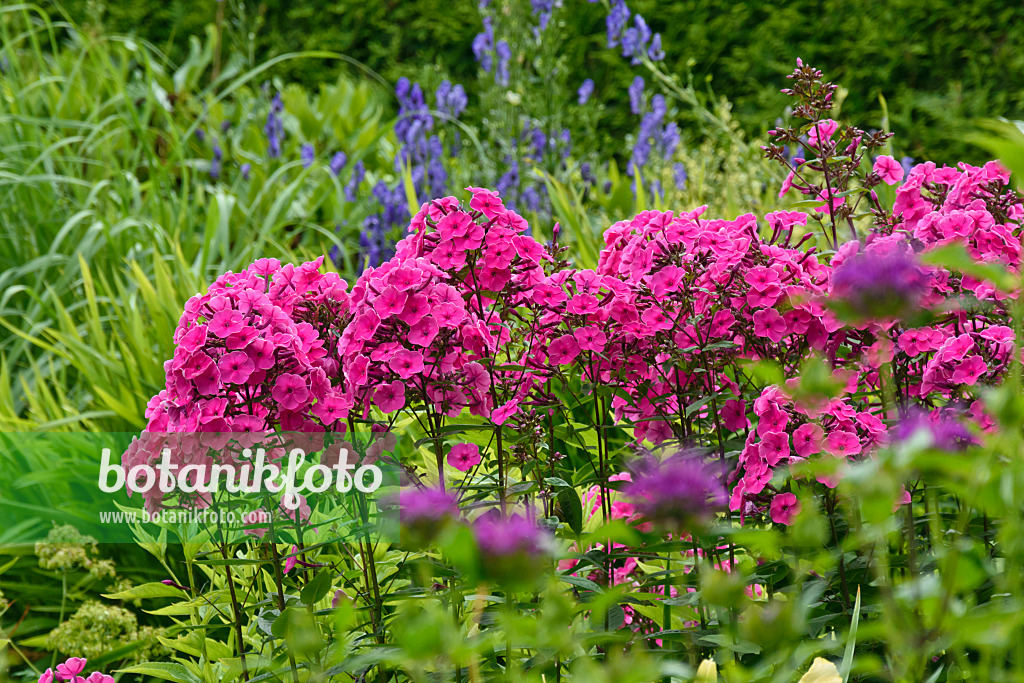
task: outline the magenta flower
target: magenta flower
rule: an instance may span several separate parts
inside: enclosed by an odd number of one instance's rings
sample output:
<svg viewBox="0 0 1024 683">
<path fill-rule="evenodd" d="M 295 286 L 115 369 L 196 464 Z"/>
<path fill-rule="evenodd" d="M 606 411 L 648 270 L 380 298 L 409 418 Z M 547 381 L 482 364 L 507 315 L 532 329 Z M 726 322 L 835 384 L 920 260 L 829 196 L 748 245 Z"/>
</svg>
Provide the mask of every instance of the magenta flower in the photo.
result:
<svg viewBox="0 0 1024 683">
<path fill-rule="evenodd" d="M 837 131 L 840 125 L 835 121 L 830 119 L 825 119 L 812 125 L 808 133 L 809 146 L 813 148 L 817 148 L 820 142 L 828 142 Z"/>
<path fill-rule="evenodd" d="M 283 572 L 286 574 L 290 572 L 298 563 L 298 548 L 294 544 L 291 548 L 289 555 L 285 561 Z"/>
<path fill-rule="evenodd" d="M 826 448 L 829 453 L 837 457 L 849 457 L 861 453 L 862 448 L 861 443 L 858 437 L 855 433 L 843 430 L 838 430 L 830 433 L 826 440 Z"/>
<path fill-rule="evenodd" d="M 607 336 L 596 324 L 576 329 L 573 334 L 580 349 L 584 351 L 598 352 L 599 353 L 603 351 L 607 342 Z"/>
<path fill-rule="evenodd" d="M 856 315 L 867 318 L 889 319 L 906 317 L 919 307 L 928 287 L 928 278 L 916 256 L 908 248 L 897 246 L 888 250 L 869 246 L 866 250 L 846 259 L 837 267 L 832 276 L 832 296 L 839 300 Z"/>
<path fill-rule="evenodd" d="M 960 420 L 955 412 L 948 410 L 935 409 L 930 413 L 918 407 L 913 407 L 902 414 L 895 431 L 895 438 L 900 441 L 906 441 L 920 431 L 925 432 L 930 438 L 933 446 L 938 449 L 948 451 L 958 451 L 964 449 L 973 442 L 972 436 L 966 425 Z"/>
<path fill-rule="evenodd" d="M 374 310 L 382 320 L 388 316 L 401 313 L 405 307 L 408 296 L 406 292 L 400 290 L 393 286 L 387 286 L 374 301 L 373 306 Z"/>
<path fill-rule="evenodd" d="M 770 515 L 773 522 L 777 524 L 790 525 L 793 519 L 801 511 L 801 503 L 793 493 L 783 493 L 775 496 L 772 500 L 770 507 Z"/>
<path fill-rule="evenodd" d="M 407 379 L 422 372 L 424 368 L 422 353 L 412 350 L 403 350 L 396 353 L 389 361 L 389 367 L 403 379 Z"/>
<path fill-rule="evenodd" d="M 399 381 L 395 381 L 391 383 L 379 386 L 374 395 L 374 399 L 377 406 L 383 413 L 389 413 L 397 411 L 403 408 L 406 404 L 405 393 L 405 387 L 403 383 Z"/>
<path fill-rule="evenodd" d="M 415 325 L 423 318 L 431 312 L 431 306 L 428 297 L 422 294 L 412 294 L 407 298 L 403 309 L 398 316 L 401 321 L 411 326 Z"/>
<path fill-rule="evenodd" d="M 221 374 L 221 380 L 226 383 L 241 384 L 245 383 L 255 369 L 255 365 L 249 355 L 242 351 L 234 351 L 223 355 L 218 364 L 218 368 Z"/>
<path fill-rule="evenodd" d="M 428 347 L 437 336 L 439 332 L 439 328 L 437 320 L 431 315 L 427 315 L 411 326 L 407 339 L 411 344 L 422 347 Z"/>
<path fill-rule="evenodd" d="M 399 495 L 400 519 L 402 527 L 403 543 L 416 547 L 424 547 L 436 538 L 443 528 L 458 517 L 459 512 L 454 495 L 439 488 L 411 488 L 402 490 Z"/>
<path fill-rule="evenodd" d="M 57 674 L 65 680 L 72 680 L 84 670 L 87 660 L 83 658 L 75 657 L 71 657 L 61 664 L 57 664 Z"/>
<path fill-rule="evenodd" d="M 243 350 L 254 364 L 254 370 L 268 370 L 276 364 L 274 344 L 267 340 L 263 339 L 255 339 Z"/>
<path fill-rule="evenodd" d="M 476 444 L 464 443 L 460 443 L 452 446 L 447 458 L 447 463 L 456 469 L 463 472 L 467 471 L 481 462 L 481 456 L 479 452 L 479 448 Z"/>
<path fill-rule="evenodd" d="M 491 421 L 498 426 L 502 425 L 513 415 L 518 411 L 519 406 L 519 402 L 516 398 L 491 411 Z"/>
<path fill-rule="evenodd" d="M 893 185 L 903 180 L 905 172 L 902 166 L 893 157 L 886 155 L 881 155 L 876 158 L 873 167 L 873 172 L 877 174 L 887 185 Z"/>
<path fill-rule="evenodd" d="M 818 453 L 821 451 L 823 436 L 823 430 L 820 426 L 810 423 L 806 423 L 797 428 L 793 434 L 793 439 L 794 449 L 798 456 L 805 458 Z"/>
<path fill-rule="evenodd" d="M 480 551 L 481 565 L 485 575 L 505 585 L 520 586 L 533 582 L 547 570 L 548 565 L 545 559 L 550 543 L 550 537 L 534 523 L 518 515 L 505 519 L 492 512 L 477 519 L 473 526 L 474 535 Z"/>
<path fill-rule="evenodd" d="M 366 310 L 351 323 L 354 331 L 353 337 L 358 340 L 367 340 L 371 339 L 381 323 L 380 318 L 373 310 Z"/>
<path fill-rule="evenodd" d="M 201 351 L 192 353 L 181 367 L 181 373 L 184 379 L 194 379 L 206 373 L 213 364 L 212 357 Z"/>
<path fill-rule="evenodd" d="M 746 403 L 738 399 L 729 399 L 724 402 L 720 414 L 724 427 L 731 431 L 736 431 L 750 426 L 750 422 L 746 413 Z"/>
<path fill-rule="evenodd" d="M 54 673 L 51 667 L 46 670 L 46 671 L 41 674 L 37 682 L 38 683 L 53 683 L 54 679 Z"/>
<path fill-rule="evenodd" d="M 790 451 L 789 436 L 784 432 L 769 432 L 763 436 L 759 450 L 760 454 L 764 457 L 769 466 L 773 467 L 782 460 L 789 457 Z"/>
<path fill-rule="evenodd" d="M 559 337 L 552 341 L 548 348 L 548 352 L 551 363 L 558 365 L 562 365 L 570 363 L 579 355 L 580 347 L 572 335 L 567 334 Z"/>
<path fill-rule="evenodd" d="M 272 396 L 284 409 L 294 411 L 309 402 L 310 394 L 306 382 L 301 376 L 291 373 L 284 373 L 277 379 L 272 392 Z"/>
<path fill-rule="evenodd" d="M 222 310 L 215 313 L 208 326 L 209 331 L 220 338 L 225 338 L 232 334 L 239 332 L 242 328 L 244 324 L 244 319 L 241 312 L 234 310 Z"/>
<path fill-rule="evenodd" d="M 785 320 L 773 307 L 768 309 L 760 310 L 753 314 L 754 328 L 754 332 L 759 336 L 768 338 L 772 341 L 778 343 L 788 334 Z"/>
<path fill-rule="evenodd" d="M 493 218 L 500 212 L 504 210 L 504 206 L 498 194 L 492 191 L 484 189 L 472 187 L 468 187 L 465 189 L 473 194 L 472 198 L 469 205 L 473 209 L 481 212 L 489 218 Z"/>
</svg>

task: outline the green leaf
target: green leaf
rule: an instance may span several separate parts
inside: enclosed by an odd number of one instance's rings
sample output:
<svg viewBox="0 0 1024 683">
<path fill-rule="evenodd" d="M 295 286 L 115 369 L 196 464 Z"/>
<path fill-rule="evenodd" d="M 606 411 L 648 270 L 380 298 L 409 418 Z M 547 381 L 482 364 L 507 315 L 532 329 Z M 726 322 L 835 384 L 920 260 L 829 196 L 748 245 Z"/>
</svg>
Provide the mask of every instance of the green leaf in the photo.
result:
<svg viewBox="0 0 1024 683">
<path fill-rule="evenodd" d="M 557 500 L 565 521 L 573 532 L 578 535 L 582 533 L 583 529 L 583 519 L 582 504 L 579 496 L 575 489 L 571 488 L 562 488 L 557 495 Z"/>
<path fill-rule="evenodd" d="M 302 603 L 308 606 L 313 606 L 328 594 L 332 586 L 333 578 L 330 571 L 322 570 L 303 588 L 300 594 L 300 599 Z"/>
<path fill-rule="evenodd" d="M 847 683 L 853 662 L 861 605 L 861 590 L 858 584 L 852 620 L 847 642 L 839 671 L 843 683 Z"/>
<path fill-rule="evenodd" d="M 104 598 L 115 600 L 128 600 L 152 598 L 167 597 L 183 597 L 185 594 L 181 589 L 158 582 L 154 582 L 136 586 L 120 592 L 109 594 L 103 594 Z"/>
<path fill-rule="evenodd" d="M 180 663 L 150 662 L 136 665 L 123 669 L 118 670 L 119 673 L 135 673 L 150 676 L 164 680 L 173 681 L 177 683 L 204 683 L 196 676 Z"/>
<path fill-rule="evenodd" d="M 968 275 L 976 279 L 990 282 L 1000 289 L 1008 291 L 1014 288 L 1017 283 L 1016 278 L 1003 267 L 997 264 L 980 262 L 971 257 L 964 246 L 959 243 L 951 243 L 936 248 L 922 254 L 921 258 L 924 263 L 939 266 Z"/>
</svg>

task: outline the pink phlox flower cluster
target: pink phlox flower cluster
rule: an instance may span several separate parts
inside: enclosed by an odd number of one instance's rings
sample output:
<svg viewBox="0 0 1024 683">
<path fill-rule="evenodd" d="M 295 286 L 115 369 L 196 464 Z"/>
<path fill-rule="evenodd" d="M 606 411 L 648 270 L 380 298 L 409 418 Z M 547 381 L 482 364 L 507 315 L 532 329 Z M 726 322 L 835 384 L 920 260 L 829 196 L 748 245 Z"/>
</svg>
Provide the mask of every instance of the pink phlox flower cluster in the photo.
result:
<svg viewBox="0 0 1024 683">
<path fill-rule="evenodd" d="M 346 283 L 337 274 L 321 272 L 322 258 L 297 266 L 283 265 L 276 259 L 260 259 L 241 272 L 221 275 L 205 293 L 189 298 L 174 334 L 175 352 L 165 364 L 166 387 L 148 402 L 146 437 L 133 443 L 121 461 L 126 469 L 138 464 L 155 464 L 168 437 L 180 447 L 171 450 L 179 465 L 211 463 L 209 452 L 223 449 L 228 441 L 244 434 L 260 435 L 277 430 L 314 433 L 344 429 L 344 421 L 352 402 L 338 378 L 337 341 L 348 320 L 349 296 Z M 156 486 L 146 496 L 161 496 Z M 193 440 L 191 449 L 183 440 Z"/>
</svg>

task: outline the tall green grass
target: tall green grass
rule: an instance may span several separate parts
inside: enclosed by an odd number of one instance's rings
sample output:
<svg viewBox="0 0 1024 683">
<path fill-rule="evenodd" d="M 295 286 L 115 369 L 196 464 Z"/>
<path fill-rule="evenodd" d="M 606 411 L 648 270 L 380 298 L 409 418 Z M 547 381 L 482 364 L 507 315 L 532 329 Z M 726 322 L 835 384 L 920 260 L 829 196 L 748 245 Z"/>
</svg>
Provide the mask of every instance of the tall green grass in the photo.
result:
<svg viewBox="0 0 1024 683">
<path fill-rule="evenodd" d="M 357 208 L 344 201 L 342 184 L 321 162 L 306 170 L 298 160 L 298 148 L 303 141 L 314 143 L 322 159 L 337 149 L 348 152 L 351 163 L 362 157 L 371 173 L 390 166 L 393 153 L 384 90 L 366 79 L 357 82 L 343 78 L 312 96 L 294 85 L 284 89 L 287 135 L 281 159 L 268 159 L 263 129 L 269 95 L 260 88 L 280 62 L 295 59 L 345 59 L 327 52 L 285 55 L 250 68 L 241 57 L 230 58 L 212 81 L 213 38 L 193 39 L 191 53 L 182 65 L 171 64 L 158 48 L 139 40 L 86 32 L 68 22 L 52 22 L 36 5 L 22 4 L 0 8 L 0 56 L 4 71 L 0 84 L 0 430 L 81 429 L 118 431 L 141 428 L 145 402 L 163 386 L 162 362 L 171 355 L 171 333 L 185 301 L 224 271 L 240 269 L 259 256 L 294 261 L 321 255 L 336 246 L 344 253 L 351 251 L 357 235 L 335 231 Z M 216 136 L 226 153 L 219 183 L 210 182 L 210 136 Z M 253 165 L 248 181 L 238 171 L 242 162 Z M 198 129 L 208 132 L 205 144 L 196 137 Z"/>
</svg>

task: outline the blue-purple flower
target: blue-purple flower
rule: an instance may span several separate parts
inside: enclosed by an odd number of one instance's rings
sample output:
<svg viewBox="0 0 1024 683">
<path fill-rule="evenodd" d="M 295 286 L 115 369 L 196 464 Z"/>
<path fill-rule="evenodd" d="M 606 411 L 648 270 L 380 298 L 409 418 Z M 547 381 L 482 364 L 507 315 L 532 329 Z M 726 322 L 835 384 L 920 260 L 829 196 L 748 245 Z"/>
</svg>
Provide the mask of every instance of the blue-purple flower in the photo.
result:
<svg viewBox="0 0 1024 683">
<path fill-rule="evenodd" d="M 577 92 L 578 98 L 578 104 L 585 105 L 593 93 L 595 85 L 593 79 L 588 78 L 583 81 Z"/>
<path fill-rule="evenodd" d="M 680 162 L 673 164 L 673 173 L 674 183 L 677 190 L 681 191 L 685 190 L 688 176 L 685 166 Z"/>
<path fill-rule="evenodd" d="M 345 184 L 344 192 L 347 200 L 351 202 L 356 200 L 356 192 L 359 186 L 362 182 L 365 176 L 365 166 L 363 161 L 360 160 L 355 163 L 349 181 Z"/>
<path fill-rule="evenodd" d="M 213 155 L 211 161 L 209 173 L 212 180 L 217 180 L 221 173 L 223 152 L 216 140 L 213 141 Z"/>
<path fill-rule="evenodd" d="M 344 152 L 340 151 L 334 154 L 329 164 L 329 170 L 333 175 L 337 177 L 346 165 L 347 161 L 347 156 Z"/>
<path fill-rule="evenodd" d="M 610 49 L 616 47 L 619 43 L 620 37 L 628 24 L 631 13 L 626 5 L 625 0 L 613 0 L 612 6 L 606 19 L 607 39 L 607 47 Z"/>
<path fill-rule="evenodd" d="M 638 75 L 634 79 L 628 89 L 631 109 L 632 113 L 636 115 L 640 115 L 642 108 L 645 82 L 643 78 Z"/>
<path fill-rule="evenodd" d="M 281 155 L 281 143 L 284 135 L 283 124 L 281 117 L 284 109 L 283 102 L 280 92 L 277 92 L 272 100 L 264 130 L 268 143 L 268 156 L 275 159 Z"/>
<path fill-rule="evenodd" d="M 509 82 L 509 77 L 508 64 L 512 55 L 510 46 L 507 41 L 503 39 L 496 44 L 495 51 L 498 60 L 495 74 L 496 82 L 503 86 L 507 86 Z"/>
<path fill-rule="evenodd" d="M 300 156 L 303 167 L 308 169 L 314 162 L 316 156 L 314 146 L 308 142 L 302 145 L 300 152 Z"/>
</svg>

